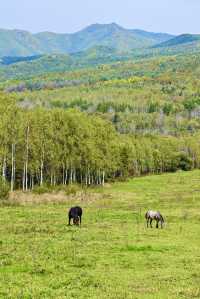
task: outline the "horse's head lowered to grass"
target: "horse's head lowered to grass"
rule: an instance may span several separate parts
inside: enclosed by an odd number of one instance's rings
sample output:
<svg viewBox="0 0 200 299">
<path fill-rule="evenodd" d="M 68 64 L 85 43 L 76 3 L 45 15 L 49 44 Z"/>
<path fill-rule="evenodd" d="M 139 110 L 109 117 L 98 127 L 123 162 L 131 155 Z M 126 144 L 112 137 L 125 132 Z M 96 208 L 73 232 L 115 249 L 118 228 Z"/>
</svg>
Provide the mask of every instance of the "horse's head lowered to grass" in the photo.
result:
<svg viewBox="0 0 200 299">
<path fill-rule="evenodd" d="M 156 222 L 156 228 L 159 228 L 159 221 L 161 225 L 161 229 L 162 227 L 163 229 L 164 219 L 160 212 L 158 211 L 153 211 L 149 210 L 145 215 L 145 216 L 147 223 L 147 229 L 149 225 L 150 222 L 150 226 L 152 229 L 152 221 L 155 220 Z"/>
</svg>

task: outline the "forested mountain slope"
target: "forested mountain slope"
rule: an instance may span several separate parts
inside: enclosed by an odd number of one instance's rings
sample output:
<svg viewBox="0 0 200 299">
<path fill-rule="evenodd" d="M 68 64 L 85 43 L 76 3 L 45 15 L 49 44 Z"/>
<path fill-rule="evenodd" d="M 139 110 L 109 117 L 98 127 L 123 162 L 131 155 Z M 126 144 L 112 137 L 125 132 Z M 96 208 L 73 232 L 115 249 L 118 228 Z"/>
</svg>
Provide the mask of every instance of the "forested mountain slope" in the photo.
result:
<svg viewBox="0 0 200 299">
<path fill-rule="evenodd" d="M 149 57 L 120 60 L 112 63 L 109 59 L 111 49 L 99 47 L 99 52 L 94 49 L 87 50 L 87 54 L 79 53 L 72 55 L 50 56 L 33 57 L 28 61 L 11 62 L 8 58 L 2 61 L 2 68 L 13 72 L 10 77 L 15 79 L 2 78 L 0 85 L 0 166 L 3 182 L 9 182 L 11 190 L 18 188 L 25 190 L 34 189 L 38 184 L 42 187 L 78 183 L 87 185 L 102 184 L 110 180 L 123 179 L 129 176 L 137 176 L 143 174 L 200 168 L 200 146 L 199 142 L 200 128 L 200 52 L 165 56 L 156 54 Z M 63 67 L 64 61 L 69 64 L 68 71 L 55 72 L 56 68 Z M 37 73 L 40 60 L 44 61 L 42 74 Z M 20 77 L 13 76 L 19 66 L 23 66 Z M 53 63 L 52 71 L 48 73 L 46 66 Z M 84 65 L 85 61 L 94 61 L 94 65 L 88 63 L 90 67 Z M 106 56 L 110 63 L 100 63 Z M 75 60 L 77 70 L 70 69 Z M 32 76 L 27 76 L 31 69 L 32 65 Z M 83 58 L 82 69 L 79 63 Z M 116 54 L 118 50 L 111 50 Z M 104 50 L 104 57 L 101 56 Z"/>
<path fill-rule="evenodd" d="M 183 34 L 161 43 L 153 47 L 173 47 L 181 45 L 184 45 L 192 43 L 195 45 L 200 43 L 200 35 L 184 34 Z"/>
<path fill-rule="evenodd" d="M 139 48 L 145 48 L 171 39 L 173 35 L 162 33 L 152 33 L 140 30 L 134 30 L 126 29 L 114 23 L 110 24 L 94 24 L 78 32 L 71 34 L 59 34 L 48 32 L 44 32 L 36 34 L 31 34 L 30 32 L 19 30 L 10 30 L 0 29 L 0 57 L 7 56 L 31 56 L 41 54 L 50 54 L 54 53 L 67 54 L 86 50 L 95 46 L 107 46 L 121 51 Z"/>
<path fill-rule="evenodd" d="M 54 54 L 44 55 L 24 56 L 26 57 L 18 56 L 17 57 L 11 56 L 2 57 L 0 60 L 0 81 L 11 79 L 25 78 L 52 72 L 59 72 L 70 71 L 84 68 L 93 67 L 104 64 L 110 64 L 115 62 L 138 61 L 145 59 L 155 58 L 159 59 L 164 56 L 185 55 L 189 55 L 198 54 L 200 51 L 200 43 L 198 40 L 186 43 L 176 43 L 175 39 L 171 44 L 162 44 L 158 47 L 152 47 L 144 49 L 136 49 L 128 51 L 122 51 L 106 46 L 96 46 L 83 51 L 71 54 Z"/>
<path fill-rule="evenodd" d="M 20 106 L 25 107 L 31 107 L 42 106 L 50 108 L 60 108 L 64 109 L 77 108 L 88 113 L 99 113 L 104 117 L 112 121 L 118 131 L 122 133 L 145 134 L 167 134 L 174 135 L 184 133 L 193 133 L 198 132 L 200 125 L 199 113 L 200 103 L 200 84 L 199 80 L 200 72 L 200 53 L 190 54 L 192 53 L 164 57 L 160 56 L 136 61 L 127 61 L 101 65 L 91 68 L 84 68 L 80 70 L 54 73 L 45 73 L 39 76 L 25 77 L 19 80 L 2 81 L 0 86 L 2 91 L 15 97 Z"/>
</svg>

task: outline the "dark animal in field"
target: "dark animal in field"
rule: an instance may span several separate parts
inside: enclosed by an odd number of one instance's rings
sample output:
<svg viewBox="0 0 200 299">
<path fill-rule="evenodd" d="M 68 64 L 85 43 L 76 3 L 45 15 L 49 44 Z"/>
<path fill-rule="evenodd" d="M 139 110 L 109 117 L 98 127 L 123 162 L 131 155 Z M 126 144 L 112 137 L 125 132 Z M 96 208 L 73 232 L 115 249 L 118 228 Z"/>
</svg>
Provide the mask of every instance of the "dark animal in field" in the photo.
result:
<svg viewBox="0 0 200 299">
<path fill-rule="evenodd" d="M 146 212 L 145 216 L 147 223 L 147 229 L 149 226 L 149 222 L 150 224 L 151 229 L 152 227 L 152 221 L 155 220 L 156 222 L 156 228 L 159 228 L 159 221 L 161 225 L 161 228 L 163 228 L 164 219 L 160 212 L 158 211 L 147 211 L 147 214 Z"/>
<path fill-rule="evenodd" d="M 69 225 L 71 225 L 71 219 L 73 219 L 73 224 L 76 225 L 81 225 L 81 221 L 82 215 L 83 212 L 81 207 L 77 206 L 76 207 L 72 207 L 69 211 L 68 215 L 69 219 Z"/>
</svg>

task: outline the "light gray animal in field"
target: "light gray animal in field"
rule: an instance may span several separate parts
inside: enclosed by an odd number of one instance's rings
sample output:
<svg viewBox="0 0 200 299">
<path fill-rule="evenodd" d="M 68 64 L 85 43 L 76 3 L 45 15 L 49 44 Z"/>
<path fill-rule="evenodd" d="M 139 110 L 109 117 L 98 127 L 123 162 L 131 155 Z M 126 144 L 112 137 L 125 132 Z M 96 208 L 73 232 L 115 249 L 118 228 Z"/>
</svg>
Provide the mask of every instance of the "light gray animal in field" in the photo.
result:
<svg viewBox="0 0 200 299">
<path fill-rule="evenodd" d="M 159 228 L 159 221 L 161 225 L 161 228 L 163 228 L 164 219 L 160 212 L 158 211 L 150 211 L 152 210 L 148 211 L 147 212 L 145 215 L 145 216 L 147 223 L 147 229 L 149 226 L 149 222 L 150 224 L 151 229 L 152 227 L 152 221 L 155 220 L 156 222 L 156 228 Z"/>
</svg>

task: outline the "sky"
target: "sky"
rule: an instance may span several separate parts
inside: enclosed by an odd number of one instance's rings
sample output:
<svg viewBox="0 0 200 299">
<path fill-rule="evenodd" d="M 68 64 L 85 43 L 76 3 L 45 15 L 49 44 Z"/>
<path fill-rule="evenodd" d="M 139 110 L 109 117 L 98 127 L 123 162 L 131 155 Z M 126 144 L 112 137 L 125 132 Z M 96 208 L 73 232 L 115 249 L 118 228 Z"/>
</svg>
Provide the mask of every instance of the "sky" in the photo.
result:
<svg viewBox="0 0 200 299">
<path fill-rule="evenodd" d="M 5 0 L 0 0 L 0 28 L 11 29 L 21 29 L 33 32 L 49 31 L 61 33 L 71 33 L 80 30 L 89 25 L 96 23 L 100 23 L 105 24 L 114 22 L 126 28 L 135 29 L 142 29 L 155 32 L 166 32 L 174 34 L 189 33 L 200 33 L 200 20 L 199 16 L 200 10 L 200 0 Z"/>
</svg>

